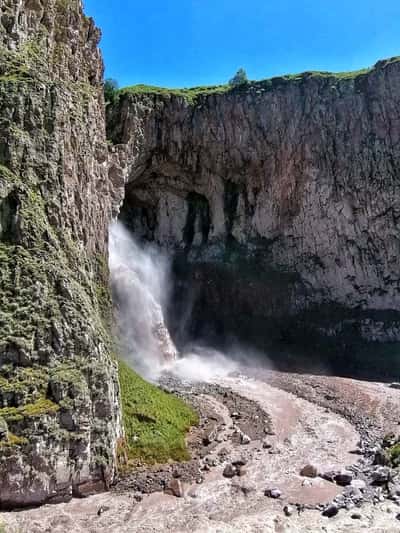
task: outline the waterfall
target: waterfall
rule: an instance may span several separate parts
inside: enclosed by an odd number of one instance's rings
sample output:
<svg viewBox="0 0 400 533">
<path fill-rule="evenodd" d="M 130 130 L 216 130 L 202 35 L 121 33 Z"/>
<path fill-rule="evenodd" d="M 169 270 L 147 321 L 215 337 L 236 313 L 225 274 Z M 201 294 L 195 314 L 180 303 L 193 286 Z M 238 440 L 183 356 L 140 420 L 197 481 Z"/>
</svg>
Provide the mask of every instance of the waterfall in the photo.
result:
<svg viewBox="0 0 400 533">
<path fill-rule="evenodd" d="M 170 288 L 170 264 L 166 256 L 156 247 L 149 245 L 140 246 L 121 223 L 115 222 L 110 226 L 109 253 L 109 260 L 113 298 L 117 324 L 122 353 L 129 364 L 146 377 L 154 378 L 169 364 L 178 357 L 177 350 L 172 340 L 165 322 L 163 310 L 166 306 Z"/>
</svg>

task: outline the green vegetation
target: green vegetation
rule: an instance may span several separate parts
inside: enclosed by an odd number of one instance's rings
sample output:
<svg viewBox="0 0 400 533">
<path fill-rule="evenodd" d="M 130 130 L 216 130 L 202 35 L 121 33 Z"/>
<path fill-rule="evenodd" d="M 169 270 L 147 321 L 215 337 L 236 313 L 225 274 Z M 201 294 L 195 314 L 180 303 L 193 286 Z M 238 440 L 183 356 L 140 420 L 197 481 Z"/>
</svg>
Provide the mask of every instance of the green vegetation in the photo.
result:
<svg viewBox="0 0 400 533">
<path fill-rule="evenodd" d="M 163 462 L 170 459 L 182 461 L 189 458 L 185 442 L 185 434 L 190 427 L 198 423 L 198 418 L 195 412 L 178 398 L 162 391 L 154 385 L 148 383 L 134 372 L 126 363 L 119 361 L 119 378 L 121 389 L 122 407 L 126 438 L 126 449 L 128 461 L 142 461 L 150 463 Z"/>
<path fill-rule="evenodd" d="M 4 418 L 5 422 L 14 422 L 22 420 L 26 418 L 55 414 L 59 410 L 59 406 L 50 400 L 42 398 L 32 404 L 27 404 L 20 407 L 8 407 L 0 409 L 0 417 Z"/>
<path fill-rule="evenodd" d="M 0 449 L 9 448 L 11 448 L 17 446 L 23 446 L 28 443 L 28 439 L 21 437 L 15 435 L 11 433 L 9 433 L 7 439 L 3 441 L 0 441 Z M 1 527 L 0 529 L 0 533 L 1 533 Z"/>
<path fill-rule="evenodd" d="M 248 83 L 248 79 L 246 71 L 242 68 L 240 68 L 233 77 L 229 80 L 229 84 L 231 87 L 235 87 Z"/>
<path fill-rule="evenodd" d="M 389 449 L 389 453 L 391 462 L 394 467 L 400 466 L 400 443 L 397 443 Z"/>
<path fill-rule="evenodd" d="M 198 97 L 203 95 L 206 96 L 213 94 L 222 94 L 227 92 L 232 88 L 228 85 L 195 87 L 191 88 L 177 89 L 170 89 L 141 84 L 120 89 L 117 93 L 118 95 L 131 94 L 137 95 L 164 96 L 168 97 L 173 96 L 181 96 L 189 102 L 194 102 Z"/>
<path fill-rule="evenodd" d="M 376 66 L 370 68 L 354 71 L 336 73 L 324 71 L 311 71 L 295 74 L 290 74 L 257 81 L 249 81 L 244 71 L 244 76 L 240 69 L 233 79 L 228 84 L 177 89 L 172 89 L 140 84 L 120 89 L 116 93 L 117 97 L 129 94 L 137 95 L 160 96 L 170 97 L 175 96 L 182 97 L 190 104 L 195 103 L 200 97 L 228 93 L 265 91 L 284 84 L 291 82 L 301 83 L 305 80 L 311 78 L 321 78 L 332 79 L 332 83 L 342 80 L 352 80 L 370 73 L 374 71 Z M 400 60 L 400 56 L 388 59 L 380 63 L 385 67 Z M 240 80 L 244 80 L 239 83 L 234 83 Z"/>
<path fill-rule="evenodd" d="M 104 94 L 105 102 L 113 104 L 116 98 L 119 86 L 117 81 L 113 79 L 106 79 L 104 83 Z"/>
</svg>

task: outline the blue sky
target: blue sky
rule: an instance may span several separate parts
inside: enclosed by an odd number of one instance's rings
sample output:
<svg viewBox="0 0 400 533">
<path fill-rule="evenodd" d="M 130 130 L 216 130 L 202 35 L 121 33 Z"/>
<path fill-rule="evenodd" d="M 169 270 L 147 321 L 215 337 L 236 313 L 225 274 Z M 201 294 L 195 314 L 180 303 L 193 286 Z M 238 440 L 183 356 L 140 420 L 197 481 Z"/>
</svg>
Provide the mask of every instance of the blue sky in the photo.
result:
<svg viewBox="0 0 400 533">
<path fill-rule="evenodd" d="M 379 59 L 400 54 L 400 0 L 179 0 L 84 0 L 86 14 L 94 17 L 103 32 L 102 48 L 106 66 L 106 77 L 113 77 L 119 81 L 120 86 L 142 83 L 170 87 L 184 87 L 225 83 L 240 67 L 244 67 L 250 79 L 262 79 L 271 76 L 308 70 L 329 70 L 333 71 L 354 70 L 371 65 Z"/>
</svg>

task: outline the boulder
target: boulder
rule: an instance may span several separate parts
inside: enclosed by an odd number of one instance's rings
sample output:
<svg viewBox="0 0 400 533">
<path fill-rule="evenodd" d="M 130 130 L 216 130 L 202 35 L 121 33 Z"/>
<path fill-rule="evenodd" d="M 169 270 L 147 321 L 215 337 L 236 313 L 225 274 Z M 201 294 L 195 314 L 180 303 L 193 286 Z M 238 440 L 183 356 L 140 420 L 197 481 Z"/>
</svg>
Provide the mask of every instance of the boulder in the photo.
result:
<svg viewBox="0 0 400 533">
<path fill-rule="evenodd" d="M 224 469 L 223 472 L 223 476 L 227 478 L 232 478 L 236 476 L 238 472 L 236 468 L 231 464 L 227 464 Z"/>
<path fill-rule="evenodd" d="M 303 467 L 300 471 L 300 475 L 304 477 L 314 478 L 318 476 L 318 471 L 317 467 L 311 464 L 307 464 L 307 465 Z"/>
<path fill-rule="evenodd" d="M 338 514 L 339 510 L 338 506 L 334 503 L 332 503 L 325 507 L 325 508 L 322 513 L 322 515 L 330 518 L 335 516 Z"/>
<path fill-rule="evenodd" d="M 276 488 L 272 488 L 270 489 L 266 489 L 264 493 L 265 495 L 266 496 L 275 499 L 279 499 L 282 495 L 282 491 Z"/>
<path fill-rule="evenodd" d="M 184 496 L 184 486 L 180 479 L 173 478 L 169 483 L 165 490 L 165 494 L 169 494 L 180 498 Z"/>
<path fill-rule="evenodd" d="M 346 471 L 342 471 L 334 476 L 334 480 L 338 485 L 342 486 L 346 486 L 350 485 L 353 479 L 353 474 L 350 472 Z"/>
<path fill-rule="evenodd" d="M 382 485 L 387 483 L 391 480 L 392 476 L 392 472 L 390 468 L 386 466 L 378 466 L 371 474 L 372 480 L 372 484 L 377 485 Z"/>
</svg>

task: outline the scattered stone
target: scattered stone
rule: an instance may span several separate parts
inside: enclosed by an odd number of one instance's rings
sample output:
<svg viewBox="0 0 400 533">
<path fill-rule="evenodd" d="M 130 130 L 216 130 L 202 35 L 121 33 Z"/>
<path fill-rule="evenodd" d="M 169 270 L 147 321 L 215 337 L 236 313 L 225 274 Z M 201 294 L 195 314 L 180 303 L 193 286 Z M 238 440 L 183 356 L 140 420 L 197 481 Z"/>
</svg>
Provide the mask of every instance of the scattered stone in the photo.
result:
<svg viewBox="0 0 400 533">
<path fill-rule="evenodd" d="M 361 491 L 366 489 L 366 483 L 364 480 L 358 479 L 353 479 L 351 482 L 351 486 L 355 488 L 356 489 L 361 490 Z"/>
<path fill-rule="evenodd" d="M 165 490 L 165 494 L 169 494 L 180 498 L 184 496 L 184 486 L 182 482 L 178 479 L 172 479 L 169 483 Z"/>
<path fill-rule="evenodd" d="M 390 465 L 391 461 L 389 454 L 384 450 L 382 449 L 378 449 L 375 454 L 373 464 L 375 465 L 386 466 Z"/>
<path fill-rule="evenodd" d="M 286 505 L 283 509 L 284 514 L 288 517 L 292 516 L 294 513 L 294 508 L 292 506 L 288 505 Z"/>
<path fill-rule="evenodd" d="M 140 494 L 135 494 L 134 497 L 135 501 L 139 503 L 143 500 L 143 496 Z"/>
<path fill-rule="evenodd" d="M 400 383 L 396 382 L 394 382 L 390 384 L 389 387 L 393 389 L 396 389 L 400 390 Z"/>
<path fill-rule="evenodd" d="M 242 434 L 241 437 L 241 443 L 242 445 L 246 445 L 250 443 L 251 442 L 251 438 L 247 435 L 246 434 Z"/>
<path fill-rule="evenodd" d="M 232 465 L 235 466 L 245 466 L 247 464 L 247 460 L 242 456 L 241 457 L 236 459 L 232 460 Z"/>
<path fill-rule="evenodd" d="M 338 472 L 336 471 L 328 471 L 321 474 L 321 477 L 325 480 L 329 481 L 330 482 L 334 482 L 334 479 Z"/>
<path fill-rule="evenodd" d="M 270 443 L 266 440 L 264 440 L 263 443 L 263 448 L 266 449 L 270 449 L 272 448 L 272 444 Z"/>
<path fill-rule="evenodd" d="M 353 474 L 350 472 L 344 471 L 339 473 L 334 476 L 334 480 L 338 485 L 342 486 L 346 486 L 350 485 L 353 479 Z"/>
<path fill-rule="evenodd" d="M 237 469 L 231 464 L 227 464 L 224 469 L 223 474 L 224 477 L 228 478 L 232 478 L 236 476 L 237 474 Z"/>
<path fill-rule="evenodd" d="M 351 517 L 351 518 L 355 520 L 359 520 L 363 517 L 362 516 L 360 513 L 356 512 L 352 514 Z"/>
<path fill-rule="evenodd" d="M 264 495 L 265 493 L 265 496 L 275 499 L 277 499 L 281 497 L 282 496 L 282 492 L 278 489 L 277 488 L 274 488 L 270 489 L 266 489 Z"/>
<path fill-rule="evenodd" d="M 302 486 L 304 487 L 308 487 L 313 485 L 313 483 L 310 479 L 306 479 L 302 481 Z"/>
<path fill-rule="evenodd" d="M 372 481 L 373 485 L 382 485 L 391 481 L 391 470 L 389 467 L 383 466 L 379 466 L 371 473 Z"/>
<path fill-rule="evenodd" d="M 325 399 L 329 401 L 332 401 L 337 399 L 337 397 L 330 394 L 325 394 Z"/>
<path fill-rule="evenodd" d="M 330 518 L 335 516 L 338 514 L 339 510 L 338 506 L 336 504 L 332 503 L 333 504 L 330 504 L 323 510 L 322 515 Z"/>
<path fill-rule="evenodd" d="M 314 465 L 310 464 L 308 464 L 301 469 L 300 474 L 301 476 L 305 477 L 314 478 L 318 476 L 318 470 Z"/>
<path fill-rule="evenodd" d="M 99 516 L 100 516 L 105 512 L 106 512 L 111 508 L 107 506 L 102 506 L 98 509 L 97 514 Z"/>
<path fill-rule="evenodd" d="M 282 451 L 278 448 L 276 447 L 272 447 L 274 448 L 269 449 L 268 453 L 271 455 L 280 454 L 281 452 Z"/>
</svg>

